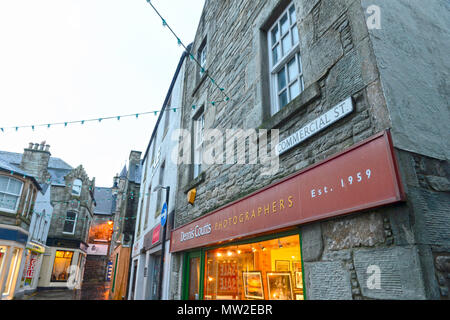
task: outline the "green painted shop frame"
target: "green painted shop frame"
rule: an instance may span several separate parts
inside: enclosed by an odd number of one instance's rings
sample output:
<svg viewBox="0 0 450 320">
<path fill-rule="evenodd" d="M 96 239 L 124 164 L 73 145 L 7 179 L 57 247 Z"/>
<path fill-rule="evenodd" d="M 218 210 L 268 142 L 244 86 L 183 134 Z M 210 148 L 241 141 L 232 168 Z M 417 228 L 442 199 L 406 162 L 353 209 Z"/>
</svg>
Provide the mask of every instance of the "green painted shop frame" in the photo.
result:
<svg viewBox="0 0 450 320">
<path fill-rule="evenodd" d="M 303 269 L 302 238 L 300 233 L 300 229 L 297 227 L 292 230 L 269 234 L 243 240 L 224 244 L 201 248 L 184 252 L 183 256 L 182 283 L 182 294 L 181 296 L 182 300 L 204 300 L 205 282 L 205 269 L 206 253 L 209 251 L 221 248 L 226 248 L 231 246 L 248 245 L 260 242 L 279 239 L 298 235 L 299 247 L 301 259 L 301 268 Z M 193 264 L 190 262 L 194 262 L 194 266 L 198 264 L 198 276 L 196 280 L 197 281 L 195 290 L 191 292 L 192 268 Z M 306 300 L 305 276 L 303 271 L 302 273 L 303 295 L 303 300 Z"/>
</svg>

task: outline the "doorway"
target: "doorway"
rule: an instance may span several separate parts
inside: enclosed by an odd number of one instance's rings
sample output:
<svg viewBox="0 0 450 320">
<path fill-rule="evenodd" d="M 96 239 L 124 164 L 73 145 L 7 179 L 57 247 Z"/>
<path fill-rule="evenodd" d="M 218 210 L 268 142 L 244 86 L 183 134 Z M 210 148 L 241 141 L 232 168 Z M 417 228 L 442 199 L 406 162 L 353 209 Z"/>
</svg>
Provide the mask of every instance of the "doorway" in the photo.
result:
<svg viewBox="0 0 450 320">
<path fill-rule="evenodd" d="M 183 297 L 184 300 L 201 300 L 203 295 L 202 274 L 202 269 L 203 257 L 200 251 L 186 254 L 185 259 L 185 267 L 184 271 L 185 275 L 184 279 L 186 279 L 184 284 Z"/>
</svg>

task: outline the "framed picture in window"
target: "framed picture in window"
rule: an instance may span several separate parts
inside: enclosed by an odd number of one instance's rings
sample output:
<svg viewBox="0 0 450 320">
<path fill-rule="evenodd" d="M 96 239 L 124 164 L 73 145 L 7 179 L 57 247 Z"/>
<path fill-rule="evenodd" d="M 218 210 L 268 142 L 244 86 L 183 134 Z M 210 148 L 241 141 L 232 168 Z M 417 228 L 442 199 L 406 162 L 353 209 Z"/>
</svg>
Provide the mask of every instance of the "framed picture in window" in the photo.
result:
<svg viewBox="0 0 450 320">
<path fill-rule="evenodd" d="M 275 260 L 275 270 L 278 272 L 289 272 L 290 270 L 290 261 L 286 260 Z"/>
<path fill-rule="evenodd" d="M 302 294 L 295 294 L 295 300 L 304 300 L 304 295 Z"/>
<path fill-rule="evenodd" d="M 303 283 L 302 272 L 297 271 L 294 273 L 295 277 L 295 288 L 298 289 L 303 289 Z"/>
<path fill-rule="evenodd" d="M 292 270 L 293 272 L 300 271 L 300 272 L 302 271 L 301 266 L 301 261 L 293 261 L 292 264 Z"/>
<path fill-rule="evenodd" d="M 244 292 L 245 298 L 252 299 L 258 299 L 263 300 L 264 298 L 264 292 L 262 278 L 262 273 L 259 271 L 254 271 L 252 272 L 243 272 L 243 278 Z"/>
<path fill-rule="evenodd" d="M 267 283 L 269 300 L 294 300 L 293 294 L 291 274 L 290 272 L 267 272 Z"/>
</svg>

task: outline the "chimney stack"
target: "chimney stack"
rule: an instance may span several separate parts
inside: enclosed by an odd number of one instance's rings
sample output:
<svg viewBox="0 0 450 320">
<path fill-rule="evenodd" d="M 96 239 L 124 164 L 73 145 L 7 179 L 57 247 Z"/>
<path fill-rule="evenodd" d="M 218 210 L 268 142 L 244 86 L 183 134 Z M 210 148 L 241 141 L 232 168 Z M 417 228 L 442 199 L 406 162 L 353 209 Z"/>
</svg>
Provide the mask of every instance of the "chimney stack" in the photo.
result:
<svg viewBox="0 0 450 320">
<path fill-rule="evenodd" d="M 36 178 L 38 182 L 42 183 L 44 179 L 48 172 L 48 166 L 51 155 L 49 151 L 50 146 L 44 141 L 40 144 L 36 143 L 30 143 L 27 149 L 25 147 L 21 163 L 20 167 Z"/>
</svg>

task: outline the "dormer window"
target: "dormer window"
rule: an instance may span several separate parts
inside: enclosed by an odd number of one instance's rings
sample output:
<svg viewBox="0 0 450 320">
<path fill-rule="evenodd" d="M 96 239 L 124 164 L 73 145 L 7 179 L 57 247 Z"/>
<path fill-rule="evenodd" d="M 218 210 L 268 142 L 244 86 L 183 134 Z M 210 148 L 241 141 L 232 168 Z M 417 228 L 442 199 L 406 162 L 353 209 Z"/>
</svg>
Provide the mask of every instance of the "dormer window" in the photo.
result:
<svg viewBox="0 0 450 320">
<path fill-rule="evenodd" d="M 79 196 L 81 195 L 82 185 L 82 181 L 79 179 L 75 179 L 77 180 L 74 180 L 72 188 L 72 195 Z"/>
</svg>

